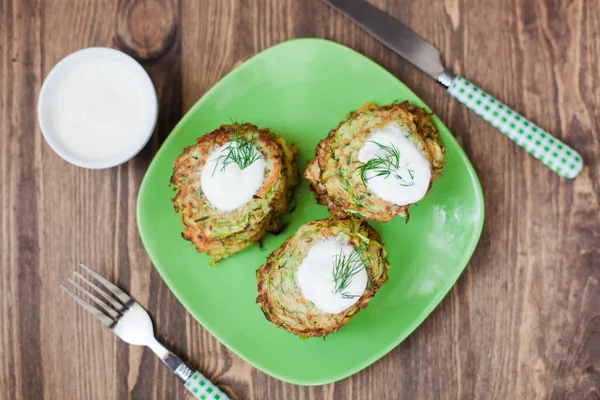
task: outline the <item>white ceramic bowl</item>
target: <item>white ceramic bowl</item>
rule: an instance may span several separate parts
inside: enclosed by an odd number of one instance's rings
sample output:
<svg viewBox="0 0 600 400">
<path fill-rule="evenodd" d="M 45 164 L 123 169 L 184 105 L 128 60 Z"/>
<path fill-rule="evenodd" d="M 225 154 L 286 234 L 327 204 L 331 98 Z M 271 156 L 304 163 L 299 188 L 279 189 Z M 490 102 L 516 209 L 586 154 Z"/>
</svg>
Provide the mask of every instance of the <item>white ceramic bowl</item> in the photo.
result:
<svg viewBox="0 0 600 400">
<path fill-rule="evenodd" d="M 158 104 L 156 92 L 149 76 L 139 63 L 127 54 L 114 49 L 97 47 L 83 49 L 75 52 L 62 59 L 50 72 L 43 83 L 38 99 L 38 120 L 43 136 L 51 148 L 61 157 L 65 160 L 80 167 L 93 169 L 110 168 L 128 161 L 140 152 L 151 137 L 155 127 L 158 113 Z M 83 61 L 90 62 L 96 60 L 108 60 L 116 62 L 133 76 L 137 79 L 145 100 L 144 104 L 143 132 L 135 137 L 134 146 L 130 143 L 117 155 L 113 155 L 105 158 L 73 152 L 65 142 L 58 137 L 54 120 L 53 108 L 57 98 L 57 90 L 73 68 L 77 68 L 77 64 Z M 119 142 L 113 144 L 119 147 Z"/>
</svg>

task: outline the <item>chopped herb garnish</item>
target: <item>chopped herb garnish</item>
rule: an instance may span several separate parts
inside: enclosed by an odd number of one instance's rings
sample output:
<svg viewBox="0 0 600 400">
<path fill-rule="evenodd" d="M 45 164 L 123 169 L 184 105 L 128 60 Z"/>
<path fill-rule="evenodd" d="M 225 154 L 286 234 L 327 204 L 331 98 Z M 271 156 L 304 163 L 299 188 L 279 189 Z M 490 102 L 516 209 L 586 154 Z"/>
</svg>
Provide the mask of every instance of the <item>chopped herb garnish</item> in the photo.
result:
<svg viewBox="0 0 600 400">
<path fill-rule="evenodd" d="M 353 277 L 360 272 L 363 267 L 361 257 L 358 251 L 354 250 L 347 257 L 341 249 L 339 255 L 335 255 L 334 267 L 332 273 L 335 287 L 333 293 L 336 294 L 340 293 L 344 299 L 353 299 L 361 296 L 351 294 L 346 291 L 351 282 Z"/>
<path fill-rule="evenodd" d="M 398 180 L 401 186 L 412 186 L 415 184 L 414 179 L 414 170 L 409 168 L 409 162 L 401 166 L 401 157 L 399 149 L 392 143 L 388 146 L 375 142 L 371 142 L 377 145 L 383 151 L 383 155 L 377 155 L 373 158 L 362 164 L 357 169 L 361 175 L 362 182 L 366 185 L 368 180 L 381 175 L 385 179 L 391 176 Z M 367 177 L 368 170 L 373 172 L 372 176 Z"/>
<path fill-rule="evenodd" d="M 223 171 L 229 164 L 234 163 L 238 165 L 241 170 L 246 169 L 256 161 L 263 158 L 262 154 L 255 149 L 256 138 L 253 134 L 249 139 L 240 135 L 240 125 L 236 123 L 236 130 L 224 150 L 224 154 L 222 154 L 216 159 L 213 176 L 220 162 L 221 166 L 221 171 Z"/>
</svg>

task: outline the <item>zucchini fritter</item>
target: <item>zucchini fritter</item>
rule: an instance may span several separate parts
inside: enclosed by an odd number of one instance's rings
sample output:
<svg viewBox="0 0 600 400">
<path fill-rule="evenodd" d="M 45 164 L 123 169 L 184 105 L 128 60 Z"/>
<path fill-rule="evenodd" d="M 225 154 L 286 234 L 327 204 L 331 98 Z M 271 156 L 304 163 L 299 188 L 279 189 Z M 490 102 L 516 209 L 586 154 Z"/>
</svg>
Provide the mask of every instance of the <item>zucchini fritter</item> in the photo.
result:
<svg viewBox="0 0 600 400">
<path fill-rule="evenodd" d="M 283 228 L 279 216 L 286 211 L 292 195 L 292 189 L 298 184 L 298 171 L 293 159 L 298 150 L 267 129 L 260 129 L 248 123 L 234 125 L 223 125 L 214 131 L 198 138 L 195 145 L 184 148 L 183 152 L 174 162 L 174 169 L 170 182 L 177 192 L 176 196 L 172 199 L 175 211 L 180 214 L 184 227 L 183 238 L 192 242 L 200 253 L 204 252 L 213 257 L 213 263 L 247 247 L 261 238 L 267 231 L 277 233 Z M 227 143 L 235 134 L 253 141 L 256 147 L 262 154 L 266 163 L 264 181 L 253 199 L 242 206 L 231 211 L 220 211 L 209 203 L 202 190 L 200 176 L 209 156 L 214 149 Z"/>
<path fill-rule="evenodd" d="M 356 111 L 351 113 L 333 129 L 329 133 L 327 137 L 319 142 L 316 148 L 315 159 L 307 164 L 304 175 L 311 183 L 310 188 L 319 204 L 326 205 L 332 215 L 341 218 L 352 218 L 358 220 L 371 220 L 387 222 L 400 213 L 408 220 L 408 205 L 399 206 L 380 198 L 370 191 L 361 179 L 358 156 L 359 152 L 373 131 L 395 123 L 417 147 L 430 163 L 431 173 L 430 188 L 433 181 L 441 176 L 440 172 L 444 164 L 443 160 L 444 148 L 439 142 L 438 133 L 426 111 L 407 102 L 379 107 L 371 103 L 367 103 Z"/>
<path fill-rule="evenodd" d="M 383 283 L 387 282 L 387 271 L 389 264 L 386 260 L 382 240 L 378 233 L 365 222 L 346 219 L 330 218 L 309 222 L 301 226 L 294 235 L 289 238 L 278 248 L 271 253 L 266 262 L 256 271 L 258 293 L 257 302 L 268 320 L 278 326 L 302 338 L 315 336 L 323 337 L 336 331 L 348 322 L 360 309 L 365 308 Z M 341 237 L 355 248 L 361 255 L 368 277 L 367 286 L 362 295 L 354 305 L 337 314 L 326 313 L 320 310 L 311 302 L 304 298 L 296 280 L 296 271 L 313 245 L 322 240 Z"/>
</svg>

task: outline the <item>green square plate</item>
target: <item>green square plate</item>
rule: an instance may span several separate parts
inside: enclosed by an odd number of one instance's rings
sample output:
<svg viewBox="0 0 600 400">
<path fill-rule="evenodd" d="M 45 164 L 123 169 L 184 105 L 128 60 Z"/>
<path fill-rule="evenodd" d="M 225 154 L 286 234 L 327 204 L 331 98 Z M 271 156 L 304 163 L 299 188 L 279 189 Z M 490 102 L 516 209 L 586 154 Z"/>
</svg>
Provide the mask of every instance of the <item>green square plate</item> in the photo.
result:
<svg viewBox="0 0 600 400">
<path fill-rule="evenodd" d="M 255 302 L 257 293 L 255 271 L 275 249 L 303 223 L 329 216 L 326 207 L 317 205 L 304 178 L 295 193 L 296 208 L 290 216 L 290 224 L 279 236 L 267 235 L 263 249 L 254 246 L 211 267 L 207 256 L 198 254 L 192 244 L 181 238 L 182 224 L 170 201 L 174 194 L 168 185 L 174 159 L 198 137 L 233 119 L 270 128 L 300 149 L 298 164 L 301 170 L 313 155 L 316 144 L 349 112 L 370 101 L 383 105 L 395 101 L 407 100 L 416 105 L 425 106 L 423 102 L 401 82 L 378 65 L 356 52 L 333 42 L 316 39 L 298 39 L 277 45 L 248 60 L 220 81 L 197 102 L 178 124 L 162 146 L 150 166 L 141 185 L 137 207 L 138 228 L 147 252 L 165 282 L 190 313 L 210 332 L 232 351 L 257 368 L 277 378 L 294 384 L 311 385 L 324 384 L 345 378 L 379 359 L 406 338 L 435 308 L 457 280 L 475 249 L 483 224 L 483 200 L 481 188 L 472 165 L 448 129 L 434 116 L 446 153 L 442 179 L 435 182 L 431 191 L 418 205 L 411 207 L 411 218 L 407 225 L 401 217 L 386 224 L 373 224 L 385 241 L 391 267 L 388 281 L 369 304 L 338 332 L 323 339 L 302 340 L 268 322 Z"/>
</svg>

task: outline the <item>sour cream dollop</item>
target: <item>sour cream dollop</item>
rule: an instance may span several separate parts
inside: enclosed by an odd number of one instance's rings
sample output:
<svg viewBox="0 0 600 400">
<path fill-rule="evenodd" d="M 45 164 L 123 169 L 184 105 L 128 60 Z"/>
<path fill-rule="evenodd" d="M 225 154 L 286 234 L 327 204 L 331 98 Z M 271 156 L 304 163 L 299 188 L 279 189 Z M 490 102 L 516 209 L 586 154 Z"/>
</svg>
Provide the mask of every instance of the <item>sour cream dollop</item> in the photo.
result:
<svg viewBox="0 0 600 400">
<path fill-rule="evenodd" d="M 397 168 L 391 168 L 389 176 L 378 176 L 374 170 L 367 170 L 365 174 L 367 188 L 376 195 L 384 200 L 400 206 L 413 203 L 423 198 L 428 190 L 431 177 L 431 170 L 429 161 L 411 140 L 406 137 L 401 128 L 395 125 L 388 125 L 382 129 L 373 131 L 359 152 L 358 158 L 360 162 L 365 163 L 377 157 L 385 158 L 391 157 L 390 150 L 383 150 L 381 146 L 397 150 L 399 154 Z"/>
<path fill-rule="evenodd" d="M 256 147 L 252 145 L 255 156 L 259 158 L 251 164 L 242 170 L 236 162 L 229 162 L 223 169 L 223 161 L 232 147 L 237 147 L 238 142 L 227 142 L 222 146 L 218 147 L 211 152 L 203 169 L 201 176 L 201 187 L 209 203 L 219 210 L 227 212 L 241 207 L 251 200 L 263 184 L 266 164 L 263 156 Z"/>
<path fill-rule="evenodd" d="M 353 246 L 342 243 L 337 237 L 319 242 L 312 246 L 301 263 L 296 274 L 296 279 L 303 296 L 314 304 L 320 310 L 326 313 L 337 314 L 347 309 L 357 302 L 365 290 L 367 285 L 368 275 L 364 265 L 361 260 L 355 260 L 354 266 L 359 270 L 350 279 L 349 283 L 343 291 L 336 293 L 336 283 L 334 277 L 334 267 L 339 256 L 350 257 L 354 250 Z"/>
</svg>

